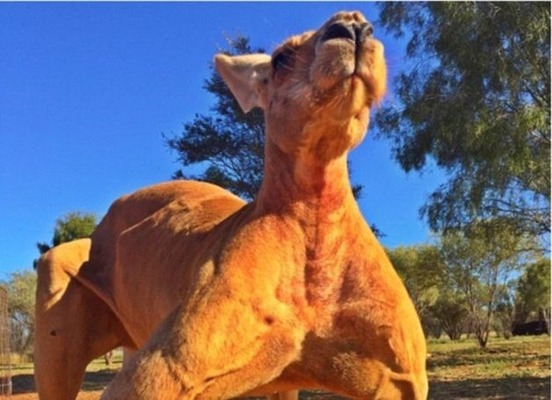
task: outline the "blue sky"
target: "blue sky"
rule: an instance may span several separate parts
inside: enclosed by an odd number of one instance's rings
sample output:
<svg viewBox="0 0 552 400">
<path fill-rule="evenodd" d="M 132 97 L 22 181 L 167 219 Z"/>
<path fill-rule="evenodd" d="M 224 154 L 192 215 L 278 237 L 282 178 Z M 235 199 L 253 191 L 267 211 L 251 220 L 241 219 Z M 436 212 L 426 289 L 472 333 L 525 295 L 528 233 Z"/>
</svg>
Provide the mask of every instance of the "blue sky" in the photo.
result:
<svg viewBox="0 0 552 400">
<path fill-rule="evenodd" d="M 0 280 L 12 271 L 30 268 L 37 255 L 36 241 L 51 241 L 55 220 L 72 211 L 94 212 L 101 218 L 115 198 L 144 186 L 167 180 L 179 167 L 174 154 L 165 145 L 162 135 L 180 134 L 184 122 L 191 121 L 196 113 L 206 113 L 215 100 L 202 88 L 204 79 L 210 75 L 209 64 L 217 49 L 225 46 L 225 37 L 240 33 L 251 38 L 252 44 L 270 51 L 289 35 L 317 28 L 336 11 L 359 9 L 373 22 L 378 16 L 374 3 L 182 3 L 0 3 Z M 368 138 L 351 154 L 354 182 L 364 185 L 364 195 L 359 203 L 365 218 L 388 235 L 381 241 L 388 247 L 427 242 L 431 237 L 427 224 L 419 219 L 418 211 L 427 196 L 444 179 L 440 171 L 431 169 L 422 174 L 405 174 L 393 160 L 389 142 L 374 139 L 370 128 Z M 384 42 L 391 76 L 404 66 L 404 43 L 388 35 L 376 26 L 376 35 Z M 394 102 L 392 87 L 385 102 Z"/>
</svg>

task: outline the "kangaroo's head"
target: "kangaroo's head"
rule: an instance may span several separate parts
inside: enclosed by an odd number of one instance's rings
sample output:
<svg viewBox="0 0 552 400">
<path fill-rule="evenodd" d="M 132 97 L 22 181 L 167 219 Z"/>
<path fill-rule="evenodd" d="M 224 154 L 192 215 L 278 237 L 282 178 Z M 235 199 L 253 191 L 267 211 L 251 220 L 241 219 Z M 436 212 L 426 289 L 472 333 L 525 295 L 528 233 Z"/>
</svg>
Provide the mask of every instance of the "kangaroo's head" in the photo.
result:
<svg viewBox="0 0 552 400">
<path fill-rule="evenodd" d="M 361 141 L 365 134 L 369 119 L 369 109 L 383 97 L 386 87 L 386 68 L 383 52 L 383 45 L 373 37 L 373 30 L 371 25 L 360 12 L 340 12 L 333 16 L 317 30 L 291 37 L 278 46 L 271 56 L 264 54 L 255 54 L 238 56 L 216 55 L 215 60 L 216 67 L 245 112 L 257 106 L 264 110 L 267 130 L 267 141 L 273 143 L 284 153 L 315 157 L 319 160 L 329 160 L 341 156 Z"/>
</svg>

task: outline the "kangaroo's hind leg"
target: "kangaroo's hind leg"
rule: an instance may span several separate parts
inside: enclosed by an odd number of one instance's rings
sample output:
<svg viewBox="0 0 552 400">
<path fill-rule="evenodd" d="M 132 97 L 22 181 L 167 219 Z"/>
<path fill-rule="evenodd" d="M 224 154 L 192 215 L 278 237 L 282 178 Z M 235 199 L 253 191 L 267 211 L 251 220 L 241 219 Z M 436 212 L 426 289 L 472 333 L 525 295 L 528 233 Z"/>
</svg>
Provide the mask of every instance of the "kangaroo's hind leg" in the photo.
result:
<svg viewBox="0 0 552 400">
<path fill-rule="evenodd" d="M 74 278 L 73 274 L 88 257 L 90 240 L 84 239 L 57 246 L 42 257 L 38 266 L 38 279 L 36 297 L 35 368 L 35 380 L 40 400 L 74 400 L 80 389 L 86 366 L 94 359 L 114 348 L 129 342 L 125 331 L 109 307 L 98 297 Z"/>
</svg>

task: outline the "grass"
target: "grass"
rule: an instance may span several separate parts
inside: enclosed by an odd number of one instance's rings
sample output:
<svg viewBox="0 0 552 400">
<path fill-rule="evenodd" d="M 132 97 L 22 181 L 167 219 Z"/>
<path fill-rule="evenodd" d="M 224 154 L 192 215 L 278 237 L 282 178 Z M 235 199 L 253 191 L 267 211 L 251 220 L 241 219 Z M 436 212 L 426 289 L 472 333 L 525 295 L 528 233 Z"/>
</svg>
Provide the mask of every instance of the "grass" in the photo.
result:
<svg viewBox="0 0 552 400">
<path fill-rule="evenodd" d="M 453 342 L 446 340 L 433 340 L 428 343 L 428 351 L 430 355 L 428 362 L 428 374 L 430 382 L 430 399 L 486 399 L 531 400 L 550 399 L 550 336 L 529 337 L 515 337 L 509 340 L 495 338 L 490 341 L 486 349 L 480 349 L 475 340 L 469 339 Z"/>
<path fill-rule="evenodd" d="M 528 337 L 515 337 L 509 340 L 499 339 L 492 340 L 486 349 L 482 349 L 472 340 L 464 340 L 456 342 L 444 341 L 429 341 L 428 346 L 429 357 L 428 364 L 429 377 L 436 379 L 442 379 L 457 378 L 463 376 L 468 376 L 475 379 L 482 378 L 498 378 L 507 376 L 516 377 L 533 376 L 544 377 L 550 375 L 550 340 L 549 336 Z"/>
<path fill-rule="evenodd" d="M 550 399 L 550 337 L 544 336 L 515 337 L 509 340 L 491 338 L 487 349 L 480 349 L 475 339 L 465 339 L 453 342 L 445 339 L 428 341 L 428 374 L 430 382 L 429 400 L 470 400 L 475 399 L 494 400 L 498 399 L 511 400 L 539 400 Z M 102 390 L 108 383 L 122 364 L 122 352 L 116 352 L 111 366 L 107 367 L 102 357 L 93 361 L 88 367 L 83 386 L 84 391 Z M 12 366 L 15 393 L 32 392 L 32 364 L 25 363 Z M 302 391 L 301 400 L 336 400 L 345 398 L 318 391 Z"/>
<path fill-rule="evenodd" d="M 97 358 L 90 363 L 87 368 L 87 372 L 110 371 L 116 372 L 121 368 L 122 364 L 123 354 L 121 350 L 115 350 L 114 353 L 111 366 L 106 366 L 103 357 Z M 32 375 L 34 372 L 34 367 L 32 362 L 15 354 L 12 354 L 10 359 L 12 364 L 10 368 L 12 372 L 12 375 Z"/>
</svg>

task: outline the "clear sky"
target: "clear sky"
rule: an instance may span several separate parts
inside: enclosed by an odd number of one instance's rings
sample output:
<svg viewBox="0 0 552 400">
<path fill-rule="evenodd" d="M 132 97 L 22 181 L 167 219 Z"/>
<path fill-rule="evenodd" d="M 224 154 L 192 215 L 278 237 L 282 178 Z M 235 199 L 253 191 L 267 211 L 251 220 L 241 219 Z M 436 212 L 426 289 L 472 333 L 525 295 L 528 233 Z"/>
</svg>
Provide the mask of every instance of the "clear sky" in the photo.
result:
<svg viewBox="0 0 552 400">
<path fill-rule="evenodd" d="M 144 186 L 167 180 L 179 167 L 175 155 L 164 144 L 163 136 L 181 133 L 183 123 L 192 120 L 195 114 L 207 112 L 215 100 L 201 87 L 209 74 L 209 64 L 217 49 L 225 46 L 225 37 L 240 33 L 251 38 L 252 44 L 272 51 L 277 44 L 290 35 L 317 28 L 336 11 L 359 9 L 372 21 L 377 18 L 376 6 L 369 3 L 182 3 L 0 3 L 0 279 L 6 279 L 11 271 L 30 268 L 37 255 L 36 241 L 51 241 L 56 220 L 71 211 L 95 212 L 101 218 L 115 198 Z M 351 154 L 354 182 L 364 185 L 364 194 L 359 203 L 368 223 L 374 223 L 387 235 L 382 241 L 388 247 L 427 242 L 431 237 L 427 224 L 419 219 L 418 211 L 429 193 L 443 180 L 438 170 L 406 175 L 392 159 L 390 144 L 383 140 L 375 140 L 369 128 L 369 137 Z M 375 26 L 375 34 L 384 42 L 391 76 L 403 66 L 404 44 Z M 386 102 L 394 102 L 391 86 Z"/>
</svg>

